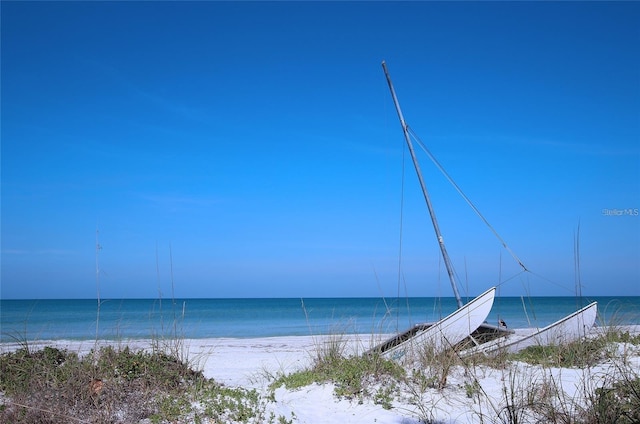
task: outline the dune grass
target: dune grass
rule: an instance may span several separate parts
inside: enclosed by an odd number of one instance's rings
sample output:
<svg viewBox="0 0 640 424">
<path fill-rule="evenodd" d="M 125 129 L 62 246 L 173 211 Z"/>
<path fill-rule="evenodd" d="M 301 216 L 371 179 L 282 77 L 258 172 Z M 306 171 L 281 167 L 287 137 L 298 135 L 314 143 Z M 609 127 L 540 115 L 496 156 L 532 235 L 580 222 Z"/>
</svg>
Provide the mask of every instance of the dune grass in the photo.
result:
<svg viewBox="0 0 640 424">
<path fill-rule="evenodd" d="M 369 355 L 347 355 L 346 342 L 343 337 L 334 335 L 323 341 L 316 343 L 316 349 L 312 354 L 312 364 L 310 368 L 288 374 L 284 374 L 277 377 L 270 386 L 272 390 L 282 386 L 293 390 L 315 383 L 321 384 L 330 382 L 335 385 L 335 396 L 361 402 L 366 398 L 373 398 L 376 404 L 380 404 L 386 408 L 390 408 L 389 386 L 380 391 L 376 383 L 383 380 L 392 381 L 397 381 L 404 377 L 405 371 L 400 365 L 377 354 Z"/>
<path fill-rule="evenodd" d="M 605 423 L 640 423 L 640 374 L 628 362 L 628 356 L 623 352 L 632 352 L 637 356 L 640 351 L 640 337 L 612 327 L 594 337 L 560 346 L 532 346 L 516 354 L 499 353 L 491 356 L 482 355 L 471 358 L 461 358 L 453 350 L 437 352 L 424 346 L 413 350 L 413 357 L 404 357 L 400 363 L 386 359 L 380 355 L 367 355 L 349 354 L 344 346 L 344 340 L 337 337 L 324 344 L 317 344 L 310 368 L 277 377 L 272 384 L 272 389 L 282 386 L 294 390 L 310 384 L 333 384 L 336 397 L 356 400 L 360 403 L 370 401 L 391 409 L 395 402 L 414 405 L 410 412 L 421 422 L 428 423 L 437 422 L 438 412 L 437 400 L 459 392 L 478 405 L 477 418 L 480 423 L 514 423 L 535 422 L 588 424 Z M 492 370 L 501 374 L 502 394 L 499 399 L 491 398 L 483 389 L 481 374 L 491 374 Z M 580 390 L 572 393 L 565 392 L 558 371 L 564 369 L 580 369 Z M 526 363 L 528 371 L 523 373 L 520 363 Z M 451 383 L 449 377 L 455 373 L 455 383 Z"/>
<path fill-rule="evenodd" d="M 101 347 L 81 357 L 77 353 L 46 346 L 41 350 L 33 351 L 26 345 L 20 349 L 0 355 L 0 390 L 5 394 L 0 403 L 0 422 L 34 424 L 69 422 L 96 423 L 130 423 L 219 422 L 252 423 L 287 422 L 283 417 L 265 416 L 264 402 L 255 390 L 226 387 L 210 379 L 175 356 L 158 350 L 132 350 L 128 347 L 116 348 L 111 346 Z"/>
<path fill-rule="evenodd" d="M 590 424 L 615 422 L 625 424 L 640 422 L 640 378 L 636 359 L 640 352 L 640 337 L 612 327 L 588 339 L 562 346 L 530 347 L 517 354 L 460 358 L 455 351 L 437 352 L 424 346 L 413 350 L 414 356 L 392 361 L 379 354 L 361 354 L 344 335 L 333 335 L 316 339 L 309 367 L 295 372 L 270 375 L 268 392 L 224 386 L 204 376 L 195 365 L 186 360 L 184 341 L 156 340 L 146 349 L 134 350 L 125 345 L 96 347 L 84 355 L 50 346 L 36 350 L 25 341 L 19 349 L 0 355 L 0 422 L 29 424 L 69 422 L 96 423 L 205 423 L 216 422 L 239 423 L 294 423 L 296 417 L 275 416 L 267 406 L 276 400 L 276 389 L 296 390 L 312 384 L 332 384 L 336 398 L 379 405 L 385 409 L 402 408 L 422 423 L 438 422 L 449 399 L 471 399 L 479 423 L 517 423 L 536 422 Z M 571 392 L 561 384 L 563 370 L 572 370 L 581 377 L 573 384 L 579 388 Z M 497 398 L 486 391 L 485 378 L 492 375 L 500 378 L 501 392 Z"/>
</svg>

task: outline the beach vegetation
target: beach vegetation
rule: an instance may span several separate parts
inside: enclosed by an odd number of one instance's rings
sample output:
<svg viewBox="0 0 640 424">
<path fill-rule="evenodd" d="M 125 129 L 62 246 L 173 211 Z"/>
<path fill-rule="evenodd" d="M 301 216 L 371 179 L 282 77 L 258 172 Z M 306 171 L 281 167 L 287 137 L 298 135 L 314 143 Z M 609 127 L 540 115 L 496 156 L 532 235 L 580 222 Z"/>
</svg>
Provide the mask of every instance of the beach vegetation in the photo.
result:
<svg viewBox="0 0 640 424">
<path fill-rule="evenodd" d="M 631 424 L 640 422 L 640 376 L 635 378 L 624 378 L 623 380 L 615 382 L 609 387 L 601 387 L 596 389 L 592 400 L 591 407 L 586 410 L 583 418 L 585 423 L 608 423 Z"/>
<path fill-rule="evenodd" d="M 446 349 L 442 350 L 436 349 L 432 346 L 428 345 L 418 346 L 416 362 L 414 365 L 423 375 L 422 379 L 428 383 L 426 387 L 441 390 L 445 388 L 450 374 L 456 365 L 461 365 L 460 359 L 453 349 Z M 414 377 L 416 373 L 414 369 Z"/>
<path fill-rule="evenodd" d="M 565 344 L 542 346 L 531 346 L 517 353 L 507 355 L 510 360 L 522 361 L 533 365 L 552 366 L 569 368 L 573 367 L 582 368 L 592 366 L 611 358 L 619 356 L 617 350 L 618 344 L 640 346 L 640 335 L 632 335 L 627 331 L 619 331 L 612 327 L 592 337 Z"/>
<path fill-rule="evenodd" d="M 552 366 L 570 368 L 575 367 L 580 368 L 594 365 L 607 358 L 606 350 L 608 346 L 603 341 L 599 340 L 585 340 L 577 341 L 564 345 L 531 346 L 517 353 L 510 355 L 512 360 L 522 361 L 533 365 Z"/>
<path fill-rule="evenodd" d="M 481 389 L 481 387 L 477 380 L 473 380 L 472 382 L 466 382 L 464 383 L 464 387 L 466 395 L 466 397 L 471 399 L 475 397 L 480 393 Z"/>
<path fill-rule="evenodd" d="M 322 344 L 313 355 L 312 364 L 309 368 L 278 376 L 271 385 L 272 390 L 282 386 L 288 389 L 293 390 L 316 383 L 321 384 L 330 383 L 335 385 L 334 393 L 339 397 L 349 399 L 362 399 L 370 396 L 374 398 L 376 402 L 386 407 L 390 407 L 391 393 L 395 387 L 394 383 L 404 378 L 405 374 L 404 368 L 395 362 L 384 358 L 380 354 L 351 355 L 347 354 L 342 343 L 338 343 L 335 339 L 331 339 L 328 344 Z M 381 387 L 380 382 L 386 382 Z"/>
<path fill-rule="evenodd" d="M 388 409 L 406 402 L 414 408 L 412 413 L 423 422 L 436 422 L 443 406 L 437 404 L 454 393 L 460 392 L 460 398 L 472 399 L 480 422 L 520 423 L 535 422 L 590 424 L 615 422 L 624 424 L 640 422 L 640 379 L 630 358 L 638 353 L 638 335 L 612 329 L 600 331 L 580 341 L 556 346 L 533 346 L 513 355 L 501 351 L 491 355 L 478 355 L 468 358 L 460 357 L 454 350 L 436 351 L 425 347 L 412 349 L 410 354 L 396 361 L 387 360 L 379 354 L 346 355 L 347 350 L 335 337 L 326 344 L 319 344 L 311 355 L 313 360 L 308 368 L 288 374 L 283 373 L 273 379 L 272 389 L 283 386 L 292 391 L 311 384 L 333 383 L 335 395 L 361 403 L 367 400 Z M 577 379 L 574 388 L 563 387 L 562 370 L 572 369 Z M 492 376 L 488 381 L 500 381 L 500 394 L 497 398 L 488 394 L 493 390 L 486 386 L 485 377 Z"/>
<path fill-rule="evenodd" d="M 640 423 L 640 378 L 633 362 L 629 361 L 629 355 L 637 355 L 638 349 L 634 343 L 636 336 L 609 327 L 583 340 L 559 346 L 532 346 L 516 354 L 507 354 L 507 368 L 502 366 L 494 368 L 502 373 L 501 402 L 488 402 L 491 412 L 483 415 L 484 418 L 497 417 L 503 423 L 538 422 L 587 424 L 614 423 Z M 573 368 L 574 383 L 568 387 L 562 384 L 562 373 Z M 490 366 L 492 356 L 483 363 Z"/>
<path fill-rule="evenodd" d="M 265 417 L 266 403 L 255 390 L 227 387 L 204 377 L 201 371 L 195 370 L 175 356 L 156 350 L 133 350 L 126 346 L 121 348 L 104 346 L 83 356 L 67 350 L 46 346 L 40 350 L 20 349 L 0 355 L 0 422 L 22 423 L 26 424 L 37 423 L 80 422 L 105 423 L 148 422 L 156 424 L 179 422 L 212 422 L 248 423 L 283 422 L 284 417 Z"/>
<path fill-rule="evenodd" d="M 531 397 L 528 402 L 515 402 L 511 404 L 519 410 L 537 416 L 537 422 L 589 424 L 614 423 L 621 424 L 640 423 L 640 376 L 631 369 L 626 369 L 620 374 L 613 373 L 599 376 L 600 382 L 595 385 L 590 370 L 586 370 L 582 380 L 579 384 L 582 389 L 571 395 L 567 394 L 558 380 L 550 374 L 546 374 L 541 383 L 534 385 L 535 396 Z"/>
<path fill-rule="evenodd" d="M 499 353 L 465 358 L 453 350 L 438 351 L 424 346 L 416 346 L 398 360 L 391 360 L 370 350 L 365 353 L 342 334 L 314 338 L 315 346 L 309 352 L 310 363 L 307 367 L 291 373 L 265 371 L 266 382 L 271 382 L 266 391 L 237 387 L 228 387 L 204 376 L 195 362 L 188 362 L 184 340 L 162 339 L 151 341 L 147 348 L 132 349 L 125 344 L 97 345 L 90 352 L 81 354 L 51 345 L 36 349 L 29 343 L 18 344 L 15 350 L 0 354 L 0 422 L 27 424 L 68 422 L 165 424 L 177 422 L 206 423 L 215 422 L 284 424 L 297 422 L 293 410 L 287 416 L 277 415 L 271 407 L 281 395 L 279 388 L 295 390 L 314 384 L 327 385 L 337 398 L 377 405 L 382 408 L 403 410 L 420 422 L 435 423 L 450 412 L 451 405 L 465 404 L 482 423 L 517 423 L 538 422 L 588 424 L 611 423 L 629 424 L 640 422 L 640 378 L 637 359 L 640 348 L 640 335 L 613 328 L 601 328 L 583 340 L 565 345 L 529 347 L 516 354 Z"/>
<path fill-rule="evenodd" d="M 609 343 L 625 343 L 630 344 L 636 346 L 640 346 L 640 334 L 632 334 L 627 330 L 615 329 L 604 331 L 602 337 Z"/>
</svg>

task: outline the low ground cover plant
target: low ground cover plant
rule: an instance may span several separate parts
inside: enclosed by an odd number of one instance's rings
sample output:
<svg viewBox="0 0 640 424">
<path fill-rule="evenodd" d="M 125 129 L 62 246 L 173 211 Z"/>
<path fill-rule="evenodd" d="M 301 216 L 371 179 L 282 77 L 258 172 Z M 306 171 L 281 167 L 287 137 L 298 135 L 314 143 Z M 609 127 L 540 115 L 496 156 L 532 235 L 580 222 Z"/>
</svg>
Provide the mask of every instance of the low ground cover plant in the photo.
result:
<svg viewBox="0 0 640 424">
<path fill-rule="evenodd" d="M 178 358 L 160 351 L 131 350 L 127 347 L 117 349 L 109 346 L 96 349 L 81 357 L 77 353 L 51 347 L 32 352 L 26 344 L 22 349 L 0 355 L 0 389 L 5 395 L 0 401 L 0 422 L 44 424 L 66 422 L 99 423 L 118 423 L 147 422 L 151 423 L 196 422 L 228 422 L 251 423 L 275 422 L 276 417 L 264 418 L 264 403 L 254 390 L 225 387 L 210 379 L 206 379 L 200 371 L 196 371 Z"/>
</svg>

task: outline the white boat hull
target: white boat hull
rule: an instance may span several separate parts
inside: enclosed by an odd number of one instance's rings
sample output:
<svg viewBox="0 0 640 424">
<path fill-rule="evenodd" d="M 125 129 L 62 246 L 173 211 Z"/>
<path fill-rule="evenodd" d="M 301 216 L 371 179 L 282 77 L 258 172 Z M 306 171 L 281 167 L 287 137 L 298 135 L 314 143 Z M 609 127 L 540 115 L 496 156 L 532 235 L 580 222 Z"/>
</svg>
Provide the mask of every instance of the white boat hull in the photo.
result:
<svg viewBox="0 0 640 424">
<path fill-rule="evenodd" d="M 440 351 L 455 345 L 467 337 L 485 321 L 492 307 L 495 296 L 495 287 L 493 287 L 443 319 L 432 324 L 418 324 L 403 334 L 390 339 L 373 348 L 369 353 L 378 352 L 391 359 L 399 359 L 414 349 L 426 346 L 432 348 L 436 351 Z"/>
<path fill-rule="evenodd" d="M 597 314 L 597 302 L 593 302 L 587 306 L 541 329 L 526 335 L 514 334 L 487 344 L 478 346 L 463 352 L 464 356 L 481 351 L 488 354 L 499 352 L 515 353 L 530 346 L 562 345 L 576 341 L 586 336 L 594 325 Z"/>
</svg>

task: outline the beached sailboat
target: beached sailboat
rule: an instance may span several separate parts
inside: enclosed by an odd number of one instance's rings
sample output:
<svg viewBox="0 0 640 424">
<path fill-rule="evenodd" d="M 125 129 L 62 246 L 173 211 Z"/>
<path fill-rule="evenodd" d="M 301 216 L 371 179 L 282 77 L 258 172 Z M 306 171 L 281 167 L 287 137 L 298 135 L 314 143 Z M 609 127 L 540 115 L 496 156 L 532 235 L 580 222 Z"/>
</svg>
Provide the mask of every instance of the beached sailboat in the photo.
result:
<svg viewBox="0 0 640 424">
<path fill-rule="evenodd" d="M 495 296 L 495 286 L 464 306 L 458 291 L 454 272 L 418 162 L 414 150 L 408 126 L 405 121 L 385 62 L 383 60 L 382 66 L 403 132 L 431 219 L 441 253 L 457 303 L 458 309 L 447 317 L 434 323 L 418 324 L 408 330 L 393 337 L 374 347 L 370 352 L 376 352 L 395 357 L 412 345 L 428 343 L 437 349 L 452 347 L 463 349 L 471 345 L 476 347 L 467 349 L 468 353 L 484 346 L 511 351 L 516 351 L 535 344 L 554 344 L 571 342 L 584 336 L 594 324 L 598 306 L 595 302 L 584 308 L 544 328 L 525 335 L 516 335 L 513 330 L 507 330 L 505 326 L 488 324 L 485 321 L 492 307 Z M 456 185 L 457 189 L 508 250 L 524 271 L 529 271 L 503 241 Z"/>
<path fill-rule="evenodd" d="M 409 347 L 417 345 L 429 345 L 436 350 L 455 346 L 476 331 L 485 321 L 492 307 L 495 296 L 495 287 L 490 289 L 467 304 L 463 304 L 456 285 L 453 267 L 445 246 L 444 242 L 415 153 L 406 122 L 403 117 L 385 62 L 383 60 L 382 65 L 402 128 L 403 132 L 426 203 L 443 259 L 445 264 L 457 303 L 458 309 L 446 317 L 434 323 L 421 323 L 379 344 L 370 351 L 392 356 L 401 356 Z"/>
</svg>

